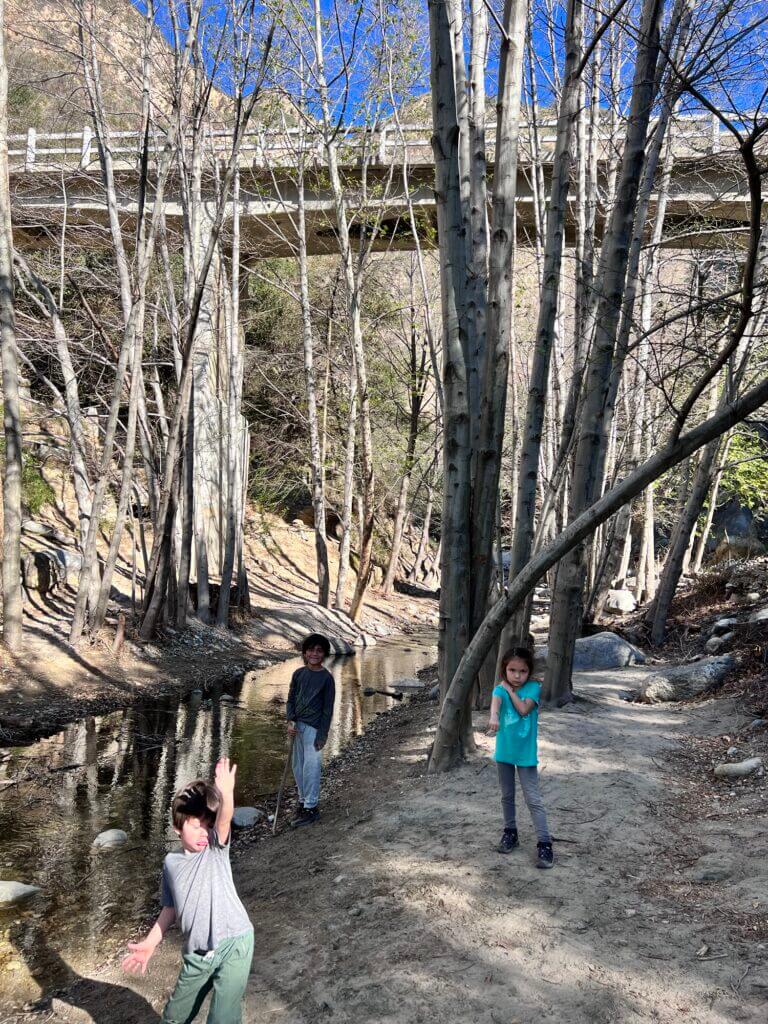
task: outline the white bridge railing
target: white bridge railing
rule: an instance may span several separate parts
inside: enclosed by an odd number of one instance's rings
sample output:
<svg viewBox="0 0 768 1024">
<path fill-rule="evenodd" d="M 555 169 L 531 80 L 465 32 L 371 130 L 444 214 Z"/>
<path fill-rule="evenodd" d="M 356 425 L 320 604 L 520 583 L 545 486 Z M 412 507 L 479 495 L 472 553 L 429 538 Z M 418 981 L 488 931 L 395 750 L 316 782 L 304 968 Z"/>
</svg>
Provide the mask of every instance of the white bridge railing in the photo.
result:
<svg viewBox="0 0 768 1024">
<path fill-rule="evenodd" d="M 62 169 L 94 171 L 98 168 L 97 140 L 91 128 L 86 127 L 79 131 L 39 133 L 31 127 L 25 135 L 9 135 L 9 169 L 15 173 L 39 173 Z M 387 125 L 374 129 L 350 128 L 337 139 L 341 164 L 358 165 L 364 161 L 384 166 L 396 164 L 427 165 L 433 163 L 430 125 L 419 124 Z M 302 151 L 316 167 L 325 163 L 322 135 L 304 129 L 268 130 L 257 127 L 247 133 L 242 142 L 240 163 L 246 166 L 291 166 Z M 674 119 L 673 149 L 679 157 L 699 157 L 734 148 L 733 137 L 714 116 L 679 116 Z M 122 169 L 138 167 L 144 136 L 137 131 L 113 131 L 110 140 L 111 150 L 116 166 Z M 231 130 L 223 127 L 210 129 L 204 134 L 208 157 L 226 157 L 231 146 Z M 556 121 L 549 119 L 538 124 L 539 145 L 545 161 L 554 153 Z M 520 138 L 522 161 L 530 161 L 532 150 L 531 131 L 523 125 Z M 495 143 L 495 123 L 487 124 L 488 156 L 492 161 Z M 161 149 L 165 136 L 158 132 L 152 139 L 156 153 Z M 607 133 L 602 139 L 605 159 L 609 156 L 611 140 Z"/>
</svg>

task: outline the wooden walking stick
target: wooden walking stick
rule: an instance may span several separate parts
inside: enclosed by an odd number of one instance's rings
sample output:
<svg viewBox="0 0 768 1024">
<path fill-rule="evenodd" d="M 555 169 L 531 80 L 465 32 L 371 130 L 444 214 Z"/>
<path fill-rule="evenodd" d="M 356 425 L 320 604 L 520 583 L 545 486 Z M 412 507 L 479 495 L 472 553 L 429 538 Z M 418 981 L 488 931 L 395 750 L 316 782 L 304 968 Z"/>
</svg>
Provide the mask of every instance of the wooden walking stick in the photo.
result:
<svg viewBox="0 0 768 1024">
<path fill-rule="evenodd" d="M 277 797 L 272 830 L 272 834 L 275 835 L 277 827 L 279 810 L 281 801 L 287 778 L 288 772 L 291 762 L 295 738 L 295 733 L 291 733 L 286 761 Z"/>
</svg>

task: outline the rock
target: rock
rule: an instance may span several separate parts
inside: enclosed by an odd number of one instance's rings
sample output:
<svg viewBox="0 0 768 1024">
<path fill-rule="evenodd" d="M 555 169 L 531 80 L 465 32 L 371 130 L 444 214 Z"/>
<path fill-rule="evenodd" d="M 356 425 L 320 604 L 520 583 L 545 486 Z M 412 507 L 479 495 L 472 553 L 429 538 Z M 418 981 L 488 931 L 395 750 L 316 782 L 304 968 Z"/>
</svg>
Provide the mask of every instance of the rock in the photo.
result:
<svg viewBox="0 0 768 1024">
<path fill-rule="evenodd" d="M 637 604 L 634 594 L 627 590 L 621 589 L 609 590 L 605 604 L 605 610 L 610 612 L 625 613 L 629 613 L 635 611 Z"/>
<path fill-rule="evenodd" d="M 353 647 L 368 647 L 375 646 L 377 642 L 376 637 L 366 633 L 360 633 L 353 639 Z"/>
<path fill-rule="evenodd" d="M 110 849 L 117 848 L 128 842 L 128 834 L 123 829 L 114 828 L 101 832 L 94 840 L 92 846 L 101 849 Z"/>
<path fill-rule="evenodd" d="M 754 591 L 749 591 L 745 596 L 745 601 L 752 603 L 759 601 L 761 596 L 760 592 Z"/>
<path fill-rule="evenodd" d="M 233 826 L 237 828 L 248 828 L 252 827 L 258 822 L 266 818 L 266 814 L 262 809 L 246 806 L 235 808 L 232 820 Z"/>
<path fill-rule="evenodd" d="M 13 906 L 23 902 L 41 891 L 38 887 L 10 880 L 0 880 L 0 906 Z"/>
<path fill-rule="evenodd" d="M 738 753 L 738 748 L 734 746 L 730 746 L 726 752 L 726 756 L 730 758 L 735 757 Z"/>
<path fill-rule="evenodd" d="M 440 690 L 439 684 L 435 684 L 429 691 L 429 699 L 433 701 L 439 700 Z"/>
<path fill-rule="evenodd" d="M 733 869 L 724 863 L 721 855 L 710 854 L 700 858 L 687 874 L 693 881 L 704 882 L 712 882 L 723 881 L 731 877 L 733 873 Z"/>
<path fill-rule="evenodd" d="M 719 636 L 731 631 L 732 627 L 738 625 L 739 620 L 733 617 L 721 619 L 715 622 L 711 628 L 710 633 L 711 636 Z"/>
<path fill-rule="evenodd" d="M 752 721 L 749 726 L 750 730 L 755 730 L 763 727 L 768 724 L 768 719 L 759 718 Z"/>
<path fill-rule="evenodd" d="M 355 653 L 353 646 L 344 639 L 333 636 L 328 637 L 332 649 L 332 653 L 339 655 L 350 655 Z"/>
<path fill-rule="evenodd" d="M 269 668 L 273 663 L 269 659 L 265 658 L 257 658 L 253 664 L 253 668 L 257 670 L 263 670 Z"/>
<path fill-rule="evenodd" d="M 421 690 L 425 687 L 422 681 L 415 678 L 406 678 L 404 679 L 396 680 L 391 684 L 393 689 L 398 690 Z"/>
<path fill-rule="evenodd" d="M 705 647 L 708 653 L 715 654 L 733 639 L 734 633 L 731 631 L 718 636 L 713 636 L 706 642 Z"/>
<path fill-rule="evenodd" d="M 748 618 L 748 622 L 751 624 L 758 623 L 768 620 L 768 605 L 751 613 Z"/>
<path fill-rule="evenodd" d="M 765 548 L 760 541 L 752 537 L 740 537 L 731 535 L 720 541 L 711 559 L 713 563 L 718 564 L 726 562 L 751 558 L 765 554 Z"/>
<path fill-rule="evenodd" d="M 716 766 L 714 770 L 715 776 L 722 778 L 744 777 L 749 775 L 756 771 L 762 767 L 762 761 L 760 757 L 753 757 L 740 762 L 732 763 L 723 763 Z"/>
<path fill-rule="evenodd" d="M 577 671 L 594 671 L 604 669 L 620 668 L 635 664 L 644 664 L 645 656 L 642 651 L 613 632 L 603 631 L 592 636 L 576 639 L 573 669 Z M 548 651 L 547 646 L 535 650 L 536 659 L 546 659 Z"/>
<path fill-rule="evenodd" d="M 22 523 L 21 529 L 23 533 L 50 538 L 60 545 L 66 545 L 72 542 L 72 538 L 60 531 L 46 524 L 41 523 L 34 521 L 28 520 Z"/>
<path fill-rule="evenodd" d="M 227 693 L 223 693 L 220 698 L 220 703 L 234 703 L 235 699 L 232 695 Z"/>
<path fill-rule="evenodd" d="M 685 665 L 664 667 L 643 682 L 641 689 L 641 700 L 652 703 L 684 700 L 719 686 L 735 667 L 735 661 L 729 654 L 715 657 L 705 658 Z"/>
</svg>

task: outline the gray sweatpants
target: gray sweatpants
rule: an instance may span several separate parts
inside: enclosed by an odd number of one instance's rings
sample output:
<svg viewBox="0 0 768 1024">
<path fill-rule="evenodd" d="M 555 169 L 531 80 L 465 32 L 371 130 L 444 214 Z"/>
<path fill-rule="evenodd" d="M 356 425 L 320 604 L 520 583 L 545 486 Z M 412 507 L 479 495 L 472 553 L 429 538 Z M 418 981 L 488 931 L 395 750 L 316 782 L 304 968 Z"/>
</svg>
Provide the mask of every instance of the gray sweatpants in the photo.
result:
<svg viewBox="0 0 768 1024">
<path fill-rule="evenodd" d="M 497 762 L 498 774 L 501 791 L 501 798 L 505 828 L 516 828 L 515 786 L 515 771 L 518 773 L 523 794 L 535 828 L 538 842 L 551 842 L 546 815 L 539 789 L 538 771 L 536 766 L 526 767 L 501 762 Z"/>
</svg>

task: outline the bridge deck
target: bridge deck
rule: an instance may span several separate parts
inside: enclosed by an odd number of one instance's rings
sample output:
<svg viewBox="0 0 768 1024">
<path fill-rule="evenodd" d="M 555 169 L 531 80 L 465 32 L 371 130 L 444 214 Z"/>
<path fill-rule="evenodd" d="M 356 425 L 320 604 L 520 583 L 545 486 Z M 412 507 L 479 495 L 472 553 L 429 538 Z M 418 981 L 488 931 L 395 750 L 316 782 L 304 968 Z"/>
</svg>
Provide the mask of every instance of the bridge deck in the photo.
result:
<svg viewBox="0 0 768 1024">
<path fill-rule="evenodd" d="M 306 167 L 306 202 L 310 253 L 318 254 L 336 251 L 334 205 L 328 184 L 322 137 L 299 129 L 269 132 L 256 128 L 244 137 L 241 153 L 240 212 L 244 243 L 254 258 L 293 254 L 296 240 L 292 219 L 298 210 L 294 167 L 302 156 Z M 80 131 L 10 136 L 9 162 L 17 238 L 21 244 L 38 245 L 53 237 L 66 209 L 67 231 L 88 233 L 91 245 L 99 241 L 93 228 L 107 225 L 96 140 L 88 127 Z M 418 212 L 419 226 L 427 243 L 435 238 L 434 166 L 429 125 L 387 125 L 375 131 L 352 128 L 339 141 L 340 166 L 349 190 L 350 208 L 381 216 L 382 230 L 376 248 L 411 248 L 413 244 L 403 181 L 407 169 L 411 199 Z M 749 220 L 749 197 L 734 138 L 715 118 L 677 118 L 672 135 L 675 162 L 667 211 L 668 243 L 684 245 L 722 245 L 723 235 L 744 232 Z M 135 131 L 113 132 L 110 142 L 118 186 L 121 215 L 129 232 L 137 215 L 141 135 Z M 531 182 L 531 132 L 521 132 L 518 189 L 518 233 L 522 244 L 531 243 L 534 221 Z M 211 130 L 206 137 L 207 176 L 204 185 L 204 202 L 213 205 L 216 193 L 214 167 L 226 158 L 232 141 L 229 129 Z M 537 142 L 548 186 L 555 139 L 552 121 L 541 124 Z M 180 222 L 183 210 L 178 179 L 172 174 L 166 190 L 165 213 L 171 228 Z M 607 138 L 601 141 L 600 167 L 605 180 L 614 154 Z M 494 125 L 487 125 L 489 174 L 493 171 Z M 153 138 L 158 154 L 165 137 Z"/>
</svg>

